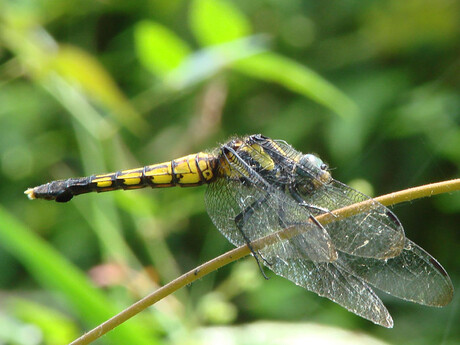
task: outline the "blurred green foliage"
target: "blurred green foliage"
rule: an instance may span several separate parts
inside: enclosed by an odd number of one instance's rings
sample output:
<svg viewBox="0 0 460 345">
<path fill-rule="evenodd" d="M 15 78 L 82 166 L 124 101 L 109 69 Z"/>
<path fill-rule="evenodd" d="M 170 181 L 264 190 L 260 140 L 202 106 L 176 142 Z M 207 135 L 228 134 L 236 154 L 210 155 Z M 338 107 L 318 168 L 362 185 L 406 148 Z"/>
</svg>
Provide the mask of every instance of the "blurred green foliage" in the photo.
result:
<svg viewBox="0 0 460 345">
<path fill-rule="evenodd" d="M 230 248 L 206 215 L 203 203 L 204 188 L 131 191 L 82 196 L 65 205 L 42 201 L 30 202 L 22 193 L 26 188 L 57 179 L 136 167 L 159 162 L 215 146 L 232 135 L 262 133 L 273 138 L 284 139 L 303 152 L 316 152 L 332 166 L 335 178 L 347 183 L 354 181 L 376 195 L 422 184 L 460 176 L 460 4 L 459 0 L 311 1 L 218 0 L 166 1 L 0 1 L 0 323 L 0 344 L 64 344 L 154 289 Z M 288 343 L 288 332 L 306 340 L 318 331 L 311 322 L 363 332 L 390 344 L 456 344 L 460 341 L 458 293 L 449 307 L 439 309 L 429 308 L 383 296 L 395 320 L 395 329 L 388 330 L 372 325 L 338 306 L 277 277 L 264 281 L 252 259 L 245 259 L 181 290 L 97 342 L 103 344 L 205 343 L 232 336 L 236 343 L 258 343 L 257 331 L 269 332 L 274 343 Z M 458 192 L 395 207 L 409 237 L 433 254 L 445 267 L 459 288 L 460 196 Z M 252 321 L 273 320 L 269 328 Z"/>
</svg>

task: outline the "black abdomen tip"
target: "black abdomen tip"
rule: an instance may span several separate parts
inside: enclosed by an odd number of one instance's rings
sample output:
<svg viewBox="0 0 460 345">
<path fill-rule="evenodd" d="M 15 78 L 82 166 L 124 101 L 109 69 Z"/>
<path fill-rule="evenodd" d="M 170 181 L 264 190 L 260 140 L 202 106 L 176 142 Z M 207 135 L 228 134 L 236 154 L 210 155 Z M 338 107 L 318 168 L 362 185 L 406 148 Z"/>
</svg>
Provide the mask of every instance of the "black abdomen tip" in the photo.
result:
<svg viewBox="0 0 460 345">
<path fill-rule="evenodd" d="M 71 200 L 73 196 L 68 190 L 64 190 L 66 191 L 63 191 L 56 196 L 55 201 L 58 202 L 62 203 L 67 202 Z"/>
</svg>

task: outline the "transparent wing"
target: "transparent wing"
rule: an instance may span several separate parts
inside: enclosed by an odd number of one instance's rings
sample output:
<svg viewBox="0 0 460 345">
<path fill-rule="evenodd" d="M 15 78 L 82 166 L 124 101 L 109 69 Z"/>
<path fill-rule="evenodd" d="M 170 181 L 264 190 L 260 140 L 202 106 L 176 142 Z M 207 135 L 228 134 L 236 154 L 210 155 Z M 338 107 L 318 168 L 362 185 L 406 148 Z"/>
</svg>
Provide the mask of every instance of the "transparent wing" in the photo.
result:
<svg viewBox="0 0 460 345">
<path fill-rule="evenodd" d="M 399 256 L 386 260 L 380 260 L 369 258 L 364 258 L 340 253 L 336 263 L 351 274 L 359 277 L 375 287 L 392 295 L 403 299 L 426 305 L 435 306 L 445 306 L 452 300 L 453 294 L 453 286 L 451 280 L 442 266 L 428 253 L 410 240 L 406 240 L 406 244 L 403 250 Z"/>
<path fill-rule="evenodd" d="M 341 251 L 357 256 L 381 259 L 388 259 L 399 255 L 404 248 L 405 238 L 403 227 L 395 215 L 386 207 L 374 200 L 348 186 L 337 181 L 333 180 L 328 184 L 321 186 L 318 191 L 307 195 L 302 195 L 306 202 L 313 205 L 325 208 L 331 211 L 360 202 L 367 200 L 372 200 L 372 207 L 360 213 L 325 225 L 326 228 L 332 239 L 334 246 Z"/>
<path fill-rule="evenodd" d="M 386 207 L 348 186 L 334 180 L 315 189 L 298 187 L 298 192 L 308 206 L 303 206 L 296 201 L 287 187 L 294 181 L 298 184 L 311 182 L 315 171 L 310 167 L 298 176 L 294 175 L 296 164 L 300 162 L 301 154 L 284 142 L 276 141 L 286 154 L 279 151 L 273 152 L 272 161 L 260 151 L 251 151 L 247 146 L 241 157 L 233 150 L 236 160 L 227 161 L 231 170 L 226 177 L 221 177 L 208 186 L 205 199 L 207 210 L 216 227 L 235 245 L 242 245 L 289 227 L 295 227 L 300 233 L 288 239 L 280 238 L 277 242 L 258 251 L 269 269 L 303 287 L 340 304 L 352 312 L 385 327 L 391 327 L 393 323 L 387 310 L 368 284 L 372 285 L 397 297 L 423 304 L 439 306 L 447 304 L 452 298 L 453 289 L 451 281 L 442 267 L 425 251 L 405 238 L 403 228 L 396 216 Z M 309 221 L 312 215 L 322 214 L 325 210 L 331 211 L 370 199 L 373 205 L 359 214 L 338 220 L 321 227 Z M 252 164 L 264 162 L 272 169 L 278 169 L 276 174 L 257 173 Z M 264 146 L 264 150 L 277 149 L 273 146 Z M 248 157 L 243 156 L 248 152 Z"/>
<path fill-rule="evenodd" d="M 290 259 L 284 260 L 278 257 L 271 257 L 266 257 L 272 266 L 267 266 L 277 274 L 286 278 L 292 281 L 296 284 L 327 298 L 339 304 L 352 312 L 377 324 L 387 327 L 393 327 L 393 321 L 388 311 L 379 298 L 365 282 L 342 269 L 335 262 L 327 263 L 317 263 L 303 259 Z"/>
</svg>

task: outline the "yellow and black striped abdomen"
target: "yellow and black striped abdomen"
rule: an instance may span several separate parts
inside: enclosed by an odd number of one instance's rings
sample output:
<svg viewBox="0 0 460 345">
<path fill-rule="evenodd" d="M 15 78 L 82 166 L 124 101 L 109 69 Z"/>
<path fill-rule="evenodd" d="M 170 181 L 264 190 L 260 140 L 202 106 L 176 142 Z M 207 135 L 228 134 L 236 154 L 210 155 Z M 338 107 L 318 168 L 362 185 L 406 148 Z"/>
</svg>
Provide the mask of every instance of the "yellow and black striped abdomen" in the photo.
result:
<svg viewBox="0 0 460 345">
<path fill-rule="evenodd" d="M 153 188 L 180 186 L 196 186 L 213 181 L 216 176 L 217 164 L 217 160 L 215 156 L 205 153 L 200 152 L 186 156 L 167 162 L 147 166 L 135 169 L 125 170 L 111 173 L 79 178 L 72 178 L 65 180 L 52 181 L 46 184 L 29 189 L 25 192 L 30 199 L 37 199 L 55 200 L 58 202 L 67 202 L 75 195 L 91 192 L 100 192 L 111 191 L 121 189 L 125 190 L 143 188 L 149 186 Z"/>
</svg>

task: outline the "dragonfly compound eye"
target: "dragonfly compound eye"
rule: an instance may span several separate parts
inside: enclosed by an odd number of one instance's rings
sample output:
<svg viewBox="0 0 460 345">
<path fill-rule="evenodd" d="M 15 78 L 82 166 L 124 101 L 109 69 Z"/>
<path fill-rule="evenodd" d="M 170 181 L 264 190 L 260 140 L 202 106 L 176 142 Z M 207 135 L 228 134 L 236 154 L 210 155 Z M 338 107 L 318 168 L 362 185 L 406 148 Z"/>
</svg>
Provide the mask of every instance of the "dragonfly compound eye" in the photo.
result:
<svg viewBox="0 0 460 345">
<path fill-rule="evenodd" d="M 311 179 L 310 181 L 316 189 L 325 183 L 329 183 L 331 179 L 331 175 L 328 171 L 328 166 L 320 158 L 315 155 L 311 154 L 305 154 L 300 158 L 299 164 L 301 167 L 301 171 L 298 175 L 308 175 Z"/>
<path fill-rule="evenodd" d="M 324 170 L 326 170 L 322 168 L 325 167 L 327 168 L 327 165 L 318 157 L 312 154 L 306 154 L 301 158 L 300 162 L 306 164 L 310 163 L 311 164 L 319 169 Z"/>
</svg>

